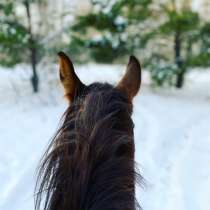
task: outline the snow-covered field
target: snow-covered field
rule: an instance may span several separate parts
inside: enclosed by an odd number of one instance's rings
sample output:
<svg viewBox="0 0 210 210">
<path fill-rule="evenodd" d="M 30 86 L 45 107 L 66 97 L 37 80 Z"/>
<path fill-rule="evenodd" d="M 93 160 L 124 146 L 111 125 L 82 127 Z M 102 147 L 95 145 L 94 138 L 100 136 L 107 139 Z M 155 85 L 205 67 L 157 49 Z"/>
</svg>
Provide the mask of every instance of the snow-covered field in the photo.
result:
<svg viewBox="0 0 210 210">
<path fill-rule="evenodd" d="M 134 112 L 133 117 L 135 124 L 136 158 L 145 183 L 142 188 L 138 190 L 138 198 L 144 210 L 210 210 L 210 75 L 210 71 L 199 72 L 195 71 L 188 75 L 186 86 L 183 90 L 156 90 L 149 88 L 147 75 L 144 74 L 142 87 L 140 93 L 134 100 Z M 13 70 L 6 70 L 0 69 L 0 210 L 33 210 L 33 193 L 35 182 L 36 168 L 43 152 L 59 124 L 59 120 L 67 105 L 62 96 L 62 90 L 56 77 L 57 73 L 54 66 L 52 71 L 41 71 L 42 92 L 36 95 L 31 95 L 31 88 L 28 81 L 29 73 L 26 67 L 22 66 Z M 122 74 L 122 66 L 99 66 L 89 65 L 77 69 L 82 81 L 89 83 L 95 81 L 107 81 L 115 84 Z"/>
</svg>

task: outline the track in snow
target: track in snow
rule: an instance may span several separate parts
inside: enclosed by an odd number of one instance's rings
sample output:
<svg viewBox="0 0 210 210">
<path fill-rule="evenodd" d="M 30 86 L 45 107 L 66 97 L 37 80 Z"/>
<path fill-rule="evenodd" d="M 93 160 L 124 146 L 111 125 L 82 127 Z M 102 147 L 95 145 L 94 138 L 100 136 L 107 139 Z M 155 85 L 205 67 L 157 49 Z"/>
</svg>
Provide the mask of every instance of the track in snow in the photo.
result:
<svg viewBox="0 0 210 210">
<path fill-rule="evenodd" d="M 152 94 L 146 97 L 142 96 L 137 98 L 137 106 L 135 111 L 134 120 L 138 127 L 138 122 L 140 122 L 140 129 L 136 129 L 137 160 L 140 164 L 140 169 L 142 169 L 143 175 L 146 180 L 147 185 L 146 189 L 141 189 L 138 196 L 144 210 L 154 210 L 158 209 L 165 210 L 171 209 L 186 210 L 202 210 L 209 209 L 210 205 L 210 201 L 208 196 L 210 187 L 210 129 L 209 125 L 210 119 L 210 101 L 204 99 L 202 103 L 196 103 L 181 97 L 182 100 L 174 99 L 172 95 L 166 98 L 161 95 Z"/>
<path fill-rule="evenodd" d="M 134 99 L 134 113 L 133 117 L 135 124 L 136 158 L 143 176 L 146 182 L 146 187 L 138 189 L 138 198 L 144 210 L 205 210 L 210 209 L 210 128 L 209 124 L 210 120 L 210 93 L 206 87 L 209 87 L 209 79 L 206 83 L 202 82 L 208 77 L 206 76 L 199 77 L 200 73 L 189 77 L 193 85 L 181 91 L 154 91 L 146 86 L 142 86 L 141 93 Z M 5 210 L 26 210 L 33 209 L 33 193 L 35 182 L 35 170 L 41 155 L 58 125 L 59 119 L 64 111 L 66 106 L 61 96 L 61 92 L 53 90 L 58 88 L 55 84 L 37 96 L 31 96 L 29 86 L 26 80 L 22 80 L 16 81 L 16 77 L 15 72 L 0 72 L 0 80 L 1 84 L 0 91 L 0 132 L 1 136 L 0 147 L 0 187 L 0 209 Z M 82 79 L 90 84 L 93 80 L 110 81 L 113 83 L 122 75 L 120 67 L 96 66 L 88 66 L 84 68 L 80 68 L 79 74 Z M 18 91 L 14 91 L 14 84 L 10 85 L 12 80 L 18 88 Z M 200 79 L 200 83 L 194 81 Z M 97 71 L 101 67 L 101 72 Z M 120 71 L 112 70 L 116 69 Z"/>
</svg>

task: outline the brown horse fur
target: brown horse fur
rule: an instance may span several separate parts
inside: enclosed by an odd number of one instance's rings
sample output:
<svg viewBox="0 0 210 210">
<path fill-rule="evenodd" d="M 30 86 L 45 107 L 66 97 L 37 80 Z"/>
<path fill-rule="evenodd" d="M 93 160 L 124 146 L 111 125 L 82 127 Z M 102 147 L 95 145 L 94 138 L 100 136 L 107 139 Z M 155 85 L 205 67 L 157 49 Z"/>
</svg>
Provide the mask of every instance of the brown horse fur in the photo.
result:
<svg viewBox="0 0 210 210">
<path fill-rule="evenodd" d="M 61 127 L 56 134 L 43 158 L 39 171 L 36 189 L 38 190 L 35 202 L 35 206 L 36 210 L 42 209 L 47 210 L 134 210 L 139 207 L 135 198 L 135 183 L 142 177 L 135 171 L 134 152 L 134 144 L 133 123 L 131 118 L 132 110 L 132 99 L 137 93 L 140 86 L 141 76 L 141 71 L 139 61 L 132 55 L 127 68 L 126 74 L 116 87 L 106 84 L 96 83 L 86 86 L 78 79 L 71 61 L 64 53 L 59 53 L 60 73 L 60 78 L 65 90 L 65 94 L 70 102 L 70 104 L 63 117 L 63 122 Z"/>
</svg>

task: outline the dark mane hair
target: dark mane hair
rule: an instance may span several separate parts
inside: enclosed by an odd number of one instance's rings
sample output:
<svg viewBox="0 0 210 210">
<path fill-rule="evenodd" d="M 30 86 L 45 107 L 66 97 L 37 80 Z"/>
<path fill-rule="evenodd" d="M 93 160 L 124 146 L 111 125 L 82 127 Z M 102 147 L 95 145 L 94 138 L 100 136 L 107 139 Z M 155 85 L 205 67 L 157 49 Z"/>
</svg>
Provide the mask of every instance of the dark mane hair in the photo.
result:
<svg viewBox="0 0 210 210">
<path fill-rule="evenodd" d="M 133 123 L 131 118 L 132 110 L 132 105 L 125 94 L 108 84 L 95 83 L 77 92 L 75 99 L 68 108 L 63 117 L 63 122 L 60 128 L 57 132 L 43 158 L 39 171 L 36 188 L 37 192 L 35 203 L 36 210 L 42 209 L 47 210 L 134 210 L 140 207 L 135 198 L 135 182 L 141 180 L 141 176 L 135 171 L 134 154 Z"/>
</svg>

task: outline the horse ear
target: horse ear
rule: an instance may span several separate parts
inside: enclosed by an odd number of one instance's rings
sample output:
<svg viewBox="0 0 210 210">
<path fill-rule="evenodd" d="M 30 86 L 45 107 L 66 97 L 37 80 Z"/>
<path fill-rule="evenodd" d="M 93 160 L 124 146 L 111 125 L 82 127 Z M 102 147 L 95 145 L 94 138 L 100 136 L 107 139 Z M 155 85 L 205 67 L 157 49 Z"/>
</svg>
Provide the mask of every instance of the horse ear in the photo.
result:
<svg viewBox="0 0 210 210">
<path fill-rule="evenodd" d="M 61 52 L 58 53 L 59 61 L 59 73 L 61 82 L 64 88 L 65 95 L 70 102 L 72 102 L 77 94 L 83 90 L 85 86 L 79 79 L 76 74 L 74 68 L 74 67 L 70 59 L 65 53 Z"/>
<path fill-rule="evenodd" d="M 130 58 L 129 62 L 127 66 L 126 72 L 124 76 L 119 83 L 118 82 L 117 89 L 118 89 L 125 93 L 128 97 L 129 100 L 132 101 L 133 97 L 137 94 L 140 88 L 141 82 L 141 67 L 139 62 L 136 57 L 132 56 L 130 56 Z"/>
</svg>

